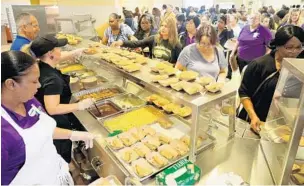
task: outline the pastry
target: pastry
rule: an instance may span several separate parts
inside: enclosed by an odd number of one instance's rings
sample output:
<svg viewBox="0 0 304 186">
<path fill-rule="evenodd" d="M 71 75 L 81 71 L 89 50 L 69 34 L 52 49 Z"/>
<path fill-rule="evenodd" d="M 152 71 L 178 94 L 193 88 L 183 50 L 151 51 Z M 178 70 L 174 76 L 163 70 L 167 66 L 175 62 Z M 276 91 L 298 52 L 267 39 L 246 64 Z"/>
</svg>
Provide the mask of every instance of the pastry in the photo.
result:
<svg viewBox="0 0 304 186">
<path fill-rule="evenodd" d="M 139 156 L 132 148 L 128 147 L 125 148 L 119 151 L 119 153 L 121 157 L 125 162 L 129 163 L 139 158 Z"/>
<path fill-rule="evenodd" d="M 119 149 L 123 148 L 124 146 L 121 140 L 116 137 L 118 136 L 116 136 L 107 138 L 106 137 L 106 141 L 108 145 L 114 149 L 118 150 Z"/>
<path fill-rule="evenodd" d="M 158 98 L 157 100 L 153 101 L 154 104 L 159 107 L 162 107 L 170 103 L 170 101 L 164 98 L 160 98 L 162 97 Z"/>
<path fill-rule="evenodd" d="M 152 152 L 146 155 L 146 157 L 147 161 L 154 166 L 158 168 L 161 168 L 167 165 L 168 164 L 168 160 L 162 156 L 157 152 Z"/>
<path fill-rule="evenodd" d="M 142 64 L 146 64 L 148 60 L 146 57 L 142 56 L 137 56 L 135 59 L 135 63 Z"/>
<path fill-rule="evenodd" d="M 165 80 L 169 78 L 169 76 L 167 75 L 154 75 L 156 76 L 152 76 L 152 82 L 157 82 L 161 80 Z"/>
<path fill-rule="evenodd" d="M 169 137 L 161 133 L 157 133 L 156 136 L 157 138 L 158 136 L 159 141 L 163 144 L 169 144 L 172 139 Z"/>
<path fill-rule="evenodd" d="M 170 103 L 162 107 L 167 113 L 172 113 L 174 109 L 175 110 L 179 109 L 182 107 L 179 105 L 174 103 Z"/>
<path fill-rule="evenodd" d="M 165 68 L 169 66 L 163 63 L 158 62 L 154 67 L 151 67 L 151 71 L 156 72 L 158 72 L 165 69 Z"/>
<path fill-rule="evenodd" d="M 98 53 L 97 49 L 94 47 L 90 47 L 84 50 L 85 55 L 86 54 L 92 55 Z"/>
<path fill-rule="evenodd" d="M 145 136 L 145 134 L 143 130 L 139 128 L 133 128 L 128 131 L 137 141 L 138 141 L 142 140 Z"/>
<path fill-rule="evenodd" d="M 215 93 L 219 91 L 220 91 L 223 86 L 223 83 L 212 83 L 204 87 L 210 92 Z"/>
<path fill-rule="evenodd" d="M 156 100 L 160 98 L 161 97 L 155 94 L 151 94 L 153 95 L 147 97 L 146 100 L 147 102 L 152 103 Z"/>
<path fill-rule="evenodd" d="M 190 137 L 188 135 L 184 135 L 180 140 L 181 141 L 188 146 L 190 146 Z M 200 147 L 202 143 L 205 138 L 201 136 L 199 136 L 197 137 L 196 146 L 199 147 Z"/>
<path fill-rule="evenodd" d="M 148 147 L 143 144 L 144 143 L 139 142 L 139 143 L 134 144 L 132 147 L 137 154 L 141 157 L 144 157 L 151 152 L 151 151 Z"/>
<path fill-rule="evenodd" d="M 176 114 L 182 117 L 186 117 L 191 115 L 192 111 L 193 110 L 189 107 L 185 106 L 186 107 L 183 107 L 179 109 L 178 110 Z"/>
<path fill-rule="evenodd" d="M 107 88 L 109 89 L 105 89 L 98 91 L 100 92 L 95 92 L 87 94 L 81 96 L 80 95 L 78 99 L 81 100 L 88 98 L 94 98 L 96 100 L 101 100 L 109 98 L 114 96 L 120 93 L 120 91 L 118 89 L 114 88 Z"/>
<path fill-rule="evenodd" d="M 162 86 L 166 87 L 172 84 L 174 84 L 180 81 L 179 80 L 178 78 L 170 78 L 168 79 L 158 81 Z"/>
<path fill-rule="evenodd" d="M 128 72 L 132 72 L 139 71 L 141 67 L 141 65 L 136 64 L 133 64 L 129 65 L 123 66 L 123 69 L 127 71 Z"/>
<path fill-rule="evenodd" d="M 175 91 L 179 91 L 183 89 L 183 85 L 185 82 L 186 81 L 181 81 L 170 85 L 172 89 L 177 90 Z"/>
<path fill-rule="evenodd" d="M 82 83 L 84 88 L 87 89 L 94 87 L 97 85 L 97 78 L 93 76 L 94 77 L 88 77 L 81 80 L 81 84 Z"/>
<path fill-rule="evenodd" d="M 132 166 L 134 171 L 138 176 L 142 178 L 143 177 L 147 176 L 153 173 L 153 169 L 150 165 L 145 159 L 142 158 L 137 160 L 133 162 L 132 161 Z"/>
<path fill-rule="evenodd" d="M 141 141 L 145 144 L 143 145 L 146 145 L 149 149 L 153 150 L 155 150 L 160 146 L 160 142 L 158 138 L 154 136 L 150 136 L 150 135 L 146 137 Z"/>
<path fill-rule="evenodd" d="M 196 83 L 190 83 L 186 82 L 184 83 L 183 84 L 183 90 L 186 92 L 190 95 L 192 95 L 201 91 L 203 87 L 200 85 Z"/>
<path fill-rule="evenodd" d="M 167 129 L 172 127 L 173 124 L 174 123 L 167 118 L 163 117 L 161 119 L 160 117 L 157 121 L 160 125 L 161 127 Z"/>
<path fill-rule="evenodd" d="M 171 146 L 166 144 L 164 145 L 163 145 L 158 148 L 158 152 L 163 156 L 169 160 L 172 160 L 178 157 L 179 153 Z"/>
<path fill-rule="evenodd" d="M 178 70 L 174 68 L 169 66 L 170 67 L 166 67 L 162 70 L 159 70 L 159 74 L 164 75 L 165 74 L 171 76 L 169 75 L 174 75 Z"/>
<path fill-rule="evenodd" d="M 196 79 L 198 77 L 199 73 L 192 71 L 184 71 L 179 74 L 179 78 L 182 80 L 189 81 Z"/>
<path fill-rule="evenodd" d="M 141 131 L 142 129 L 142 131 L 145 136 L 150 135 L 152 136 L 156 134 L 156 131 L 152 128 L 149 126 L 144 126 L 140 128 Z"/>
<path fill-rule="evenodd" d="M 122 60 L 117 63 L 117 65 L 123 67 L 121 66 L 125 66 L 130 65 L 134 63 L 134 61 L 126 59 L 124 60 Z"/>
<path fill-rule="evenodd" d="M 196 82 L 202 85 L 203 86 L 204 86 L 209 84 L 213 81 L 215 80 L 211 77 L 206 76 L 204 77 L 200 77 L 200 78 L 196 80 Z"/>
<path fill-rule="evenodd" d="M 126 132 L 123 133 L 118 135 L 118 138 L 122 141 L 124 145 L 129 147 L 130 146 L 136 143 L 137 141 L 130 133 Z"/>
<path fill-rule="evenodd" d="M 174 141 L 173 139 L 170 143 L 170 147 L 171 146 L 176 150 L 177 150 L 178 153 L 183 156 L 184 155 L 189 151 L 189 147 L 181 141 L 176 139 Z"/>
</svg>

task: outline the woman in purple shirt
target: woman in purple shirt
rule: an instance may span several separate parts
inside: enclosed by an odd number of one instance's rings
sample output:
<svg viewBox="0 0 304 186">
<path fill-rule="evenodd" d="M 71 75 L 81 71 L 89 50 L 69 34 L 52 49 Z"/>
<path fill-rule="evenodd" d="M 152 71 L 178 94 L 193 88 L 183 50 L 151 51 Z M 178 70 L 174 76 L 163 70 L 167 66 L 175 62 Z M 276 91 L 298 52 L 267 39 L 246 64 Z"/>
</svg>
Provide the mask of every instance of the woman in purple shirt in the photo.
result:
<svg viewBox="0 0 304 186">
<path fill-rule="evenodd" d="M 261 15 L 259 13 L 255 13 L 250 16 L 249 21 L 249 25 L 246 26 L 242 29 L 238 38 L 238 41 L 235 48 L 232 52 L 231 57 L 230 55 L 230 60 L 231 62 L 236 54 L 237 54 L 237 60 L 240 72 L 242 72 L 243 68 L 247 65 L 253 60 L 266 54 L 267 50 L 268 52 L 267 46 L 271 40 L 272 39 L 272 35 L 269 29 L 264 27 L 260 24 Z"/>
<path fill-rule="evenodd" d="M 68 164 L 58 155 L 52 139 L 69 139 L 72 141 L 85 141 L 87 147 L 92 147 L 94 135 L 87 132 L 82 132 L 56 128 L 56 121 L 43 112 L 42 105 L 33 97 L 40 86 L 39 79 L 40 74 L 38 64 L 31 56 L 19 51 L 9 51 L 1 53 L 1 144 L 1 185 L 9 185 L 7 184 L 17 185 L 73 185 L 73 180 L 69 172 Z"/>
</svg>

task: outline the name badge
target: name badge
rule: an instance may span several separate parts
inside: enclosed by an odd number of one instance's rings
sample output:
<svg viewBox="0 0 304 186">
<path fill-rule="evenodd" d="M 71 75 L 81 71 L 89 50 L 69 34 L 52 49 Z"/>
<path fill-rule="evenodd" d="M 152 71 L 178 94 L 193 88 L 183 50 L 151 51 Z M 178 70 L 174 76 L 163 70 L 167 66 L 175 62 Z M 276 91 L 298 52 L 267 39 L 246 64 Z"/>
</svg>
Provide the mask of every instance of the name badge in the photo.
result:
<svg viewBox="0 0 304 186">
<path fill-rule="evenodd" d="M 259 35 L 259 33 L 255 32 L 253 35 L 254 38 L 257 38 Z"/>
<path fill-rule="evenodd" d="M 37 116 L 35 115 L 40 115 L 40 114 L 42 110 L 42 109 L 39 105 L 38 109 L 36 106 L 32 105 L 31 104 L 32 108 L 28 111 L 29 116 L 32 117 Z"/>
</svg>

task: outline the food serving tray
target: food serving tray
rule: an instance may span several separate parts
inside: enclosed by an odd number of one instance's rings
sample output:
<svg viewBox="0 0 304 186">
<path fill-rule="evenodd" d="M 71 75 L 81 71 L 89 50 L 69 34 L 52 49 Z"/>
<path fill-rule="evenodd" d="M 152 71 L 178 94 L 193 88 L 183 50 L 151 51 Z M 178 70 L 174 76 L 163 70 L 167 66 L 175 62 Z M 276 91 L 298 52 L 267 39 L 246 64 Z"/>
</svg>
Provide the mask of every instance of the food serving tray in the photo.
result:
<svg viewBox="0 0 304 186">
<path fill-rule="evenodd" d="M 115 85 L 106 85 L 101 87 L 101 86 L 93 88 L 88 90 L 84 90 L 74 94 L 73 96 L 73 100 L 81 100 L 87 98 L 93 98 L 97 101 L 104 100 L 111 98 L 115 96 L 120 95 L 125 93 L 125 90 Z M 92 94 L 97 93 L 109 91 L 113 91 L 114 89 L 115 93 L 109 95 L 104 97 L 105 98 L 97 98 L 92 95 Z"/>
<path fill-rule="evenodd" d="M 91 114 L 94 117 L 99 120 L 104 119 L 109 117 L 114 116 L 124 111 L 118 106 L 116 104 L 109 100 L 104 100 L 106 101 L 100 101 L 96 103 L 96 107 L 94 106 L 90 107 L 88 110 Z M 111 114 L 111 109 L 112 109 L 113 112 Z M 111 108 L 107 108 L 106 108 L 107 106 Z M 99 111 L 97 109 L 98 107 Z"/>
<path fill-rule="evenodd" d="M 97 85 L 95 87 L 91 87 L 93 88 L 98 87 L 107 83 L 108 83 L 108 79 L 104 78 L 106 77 L 99 76 L 95 76 L 97 79 Z M 82 79 L 86 79 L 84 78 L 75 77 L 79 79 L 80 90 L 75 90 L 71 89 L 72 93 L 76 93 L 82 91 L 92 89 L 90 88 L 84 88 L 83 84 L 81 82 Z M 87 76 L 89 77 L 85 77 L 88 78 L 92 76 Z"/>
<path fill-rule="evenodd" d="M 126 131 L 134 127 L 139 127 L 150 124 L 154 123 L 158 120 L 160 119 L 164 119 L 168 120 L 168 116 L 164 113 L 162 112 L 158 109 L 150 105 L 142 107 L 122 113 L 113 117 L 110 117 L 104 120 L 103 119 L 102 126 L 110 133 L 120 130 L 122 131 Z"/>
<path fill-rule="evenodd" d="M 177 117 L 173 116 L 169 117 L 169 119 L 175 124 L 169 129 L 165 129 L 161 127 L 158 123 L 151 124 L 150 126 L 158 133 L 160 133 L 172 138 L 173 139 L 179 139 L 186 134 L 190 136 L 191 129 L 187 123 L 183 120 Z M 110 151 L 116 158 L 126 169 L 133 177 L 137 179 L 141 182 L 157 174 L 163 170 L 171 166 L 182 159 L 186 158 L 189 156 L 189 152 L 182 156 L 178 156 L 177 158 L 171 160 L 167 160 L 169 161 L 167 165 L 161 168 L 157 168 L 151 164 L 149 164 L 153 167 L 153 171 L 151 174 L 144 177 L 139 177 L 135 172 L 132 167 L 132 163 L 126 163 L 121 157 L 118 150 L 113 149 L 111 146 L 107 145 L 107 147 Z M 211 136 L 204 132 L 200 131 L 200 135 L 204 135 L 206 137 L 198 148 L 198 152 L 209 148 L 213 146 L 214 144 L 215 138 Z M 171 135 L 172 133 L 176 134 L 175 136 Z M 156 151 L 151 151 L 154 152 L 158 152 L 158 150 L 154 150 Z"/>
<path fill-rule="evenodd" d="M 120 95 L 112 98 L 111 97 L 111 101 L 124 110 L 128 111 L 134 109 L 134 108 L 138 108 L 143 106 L 146 105 L 146 101 L 145 101 L 137 96 L 133 94 L 129 93 L 127 94 Z M 124 103 L 125 101 L 125 105 Z"/>
</svg>

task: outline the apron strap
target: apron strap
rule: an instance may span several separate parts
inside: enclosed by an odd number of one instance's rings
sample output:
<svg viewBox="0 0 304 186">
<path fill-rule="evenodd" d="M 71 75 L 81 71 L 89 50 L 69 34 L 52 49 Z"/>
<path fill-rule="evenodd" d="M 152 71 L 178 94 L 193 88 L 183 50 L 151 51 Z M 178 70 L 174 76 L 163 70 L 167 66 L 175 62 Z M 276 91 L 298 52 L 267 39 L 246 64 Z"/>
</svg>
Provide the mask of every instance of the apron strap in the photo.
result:
<svg viewBox="0 0 304 186">
<path fill-rule="evenodd" d="M 2 113 L 1 117 L 2 117 L 10 124 L 11 124 L 12 127 L 20 134 L 22 133 L 22 129 L 11 117 L 3 107 L 1 105 L 1 115 Z"/>
</svg>

